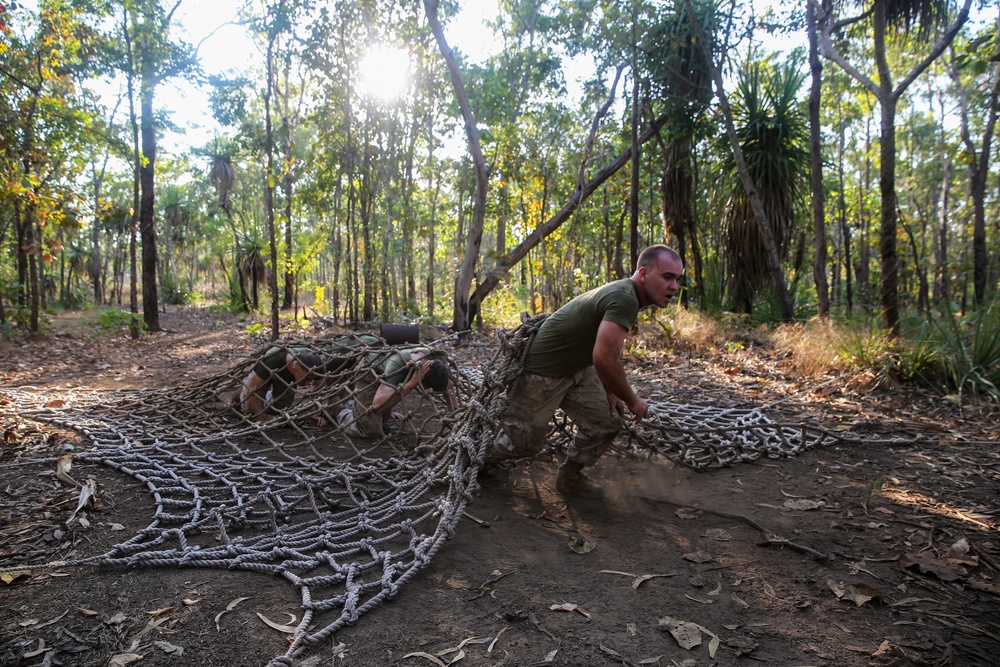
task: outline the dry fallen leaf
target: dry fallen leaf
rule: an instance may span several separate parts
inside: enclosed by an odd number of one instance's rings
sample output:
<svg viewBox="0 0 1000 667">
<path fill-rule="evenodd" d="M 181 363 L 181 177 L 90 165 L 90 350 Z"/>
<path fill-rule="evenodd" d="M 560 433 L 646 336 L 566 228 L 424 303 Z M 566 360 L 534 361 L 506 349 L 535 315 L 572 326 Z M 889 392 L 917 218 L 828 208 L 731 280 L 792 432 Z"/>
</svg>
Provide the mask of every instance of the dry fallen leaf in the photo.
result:
<svg viewBox="0 0 1000 667">
<path fill-rule="evenodd" d="M 749 637 L 734 637 L 726 641 L 727 646 L 735 650 L 737 657 L 752 652 L 757 646 L 757 642 Z"/>
<path fill-rule="evenodd" d="M 794 510 L 805 511 L 818 509 L 825 506 L 825 502 L 805 499 L 800 500 L 786 500 L 782 505 L 786 508 Z"/>
<path fill-rule="evenodd" d="M 714 560 L 712 556 L 705 552 L 698 550 L 700 551 L 684 554 L 682 558 L 691 562 L 700 563 L 706 563 Z"/>
<path fill-rule="evenodd" d="M 93 479 L 88 479 L 80 488 L 80 493 L 76 509 L 72 513 L 66 522 L 67 526 L 76 516 L 93 498 L 96 494 L 96 484 Z M 80 522 L 83 527 L 89 527 L 89 523 L 85 519 L 81 517 Z"/>
<path fill-rule="evenodd" d="M 123 667 L 137 662 L 143 659 L 143 656 L 135 653 L 125 653 L 112 656 L 108 664 L 108 667 Z"/>
<path fill-rule="evenodd" d="M 153 617 L 157 617 L 162 615 L 168 612 L 173 610 L 173 607 L 166 607 L 157 610 L 146 612 L 146 614 Z"/>
<path fill-rule="evenodd" d="M 201 601 L 199 600 L 201 599 L 195 600 L 197 599 L 184 598 L 186 599 L 182 599 L 182 603 L 187 606 L 190 606 L 196 604 Z"/>
<path fill-rule="evenodd" d="M 83 608 L 77 608 L 77 610 L 81 615 L 89 617 L 97 616 L 99 612 Z"/>
<path fill-rule="evenodd" d="M 702 537 L 719 541 L 728 541 L 732 539 L 732 535 L 727 531 L 723 529 L 709 529 L 702 534 Z"/>
<path fill-rule="evenodd" d="M 49 647 L 47 647 L 43 638 L 38 638 L 39 646 L 35 649 L 31 651 L 25 652 L 22 657 L 25 658 L 29 658 L 36 657 L 43 654 L 52 649 Z"/>
<path fill-rule="evenodd" d="M 29 570 L 19 570 L 17 571 L 0 573 L 0 580 L 9 585 L 18 579 L 25 577 L 30 577 L 33 573 Z"/>
<path fill-rule="evenodd" d="M 698 625 L 669 617 L 665 617 L 658 620 L 658 626 L 671 634 L 677 642 L 680 647 L 689 650 L 701 644 L 701 632 Z"/>
<path fill-rule="evenodd" d="M 69 475 L 72 464 L 72 454 L 66 453 L 59 457 L 57 461 L 56 476 L 59 480 L 69 485 L 78 487 L 81 485 Z"/>
<path fill-rule="evenodd" d="M 561 603 L 563 604 L 551 605 L 549 610 L 558 611 L 577 612 L 589 619 L 591 618 L 590 614 L 574 603 Z"/>
<path fill-rule="evenodd" d="M 875 600 L 880 602 L 884 601 L 884 597 L 881 592 L 874 588 L 865 584 L 845 584 L 842 582 L 835 582 L 831 579 L 826 582 L 830 588 L 838 598 L 852 601 L 859 607 L 868 602 Z"/>
<path fill-rule="evenodd" d="M 406 660 L 407 658 L 416 657 L 424 658 L 428 660 L 439 667 L 448 667 L 445 663 L 436 657 L 427 653 L 423 652 L 413 652 L 403 656 L 402 660 Z"/>
<path fill-rule="evenodd" d="M 294 634 L 296 631 L 296 627 L 291 625 L 281 625 L 270 620 L 258 611 L 257 616 L 266 624 L 277 631 L 289 634 Z M 291 619 L 290 623 L 294 623 L 298 618 L 294 615 L 286 612 Z"/>
<path fill-rule="evenodd" d="M 226 609 L 215 616 L 215 623 L 217 631 L 221 631 L 219 623 L 221 617 L 226 613 L 233 610 L 234 608 L 242 602 L 251 599 L 248 597 L 240 597 L 234 599 L 227 605 Z"/>
<path fill-rule="evenodd" d="M 958 580 L 966 576 L 967 571 L 963 564 L 955 560 L 936 558 L 933 554 L 926 552 L 903 554 L 899 559 L 899 565 L 905 569 L 915 567 L 921 572 L 927 574 L 933 574 L 938 578 L 946 582 Z"/>
<path fill-rule="evenodd" d="M 165 641 L 156 641 L 153 643 L 165 653 L 178 656 L 182 655 L 184 651 L 183 647 L 175 645 Z"/>
</svg>

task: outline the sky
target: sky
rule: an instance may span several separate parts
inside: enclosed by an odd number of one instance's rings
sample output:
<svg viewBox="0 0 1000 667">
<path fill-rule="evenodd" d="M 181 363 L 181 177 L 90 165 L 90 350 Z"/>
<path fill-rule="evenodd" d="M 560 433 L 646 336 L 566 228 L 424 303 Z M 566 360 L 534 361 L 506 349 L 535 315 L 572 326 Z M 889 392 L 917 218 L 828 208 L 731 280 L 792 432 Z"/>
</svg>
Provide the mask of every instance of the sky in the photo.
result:
<svg viewBox="0 0 1000 667">
<path fill-rule="evenodd" d="M 235 21 L 241 0 L 214 0 L 210 2 L 187 0 L 180 5 L 177 16 L 181 31 L 179 36 L 198 47 L 199 56 L 207 74 L 221 74 L 244 69 L 249 62 L 262 62 L 264 57 L 240 26 L 224 24 Z M 172 122 L 188 130 L 183 134 L 167 132 L 160 143 L 160 149 L 178 155 L 190 146 L 203 146 L 219 132 L 217 124 L 211 116 L 207 86 L 196 86 L 187 82 L 176 80 L 162 85 L 157 89 L 157 101 L 164 109 L 172 112 Z M 453 47 L 463 52 L 472 62 L 480 62 L 488 56 L 493 34 L 484 22 L 497 14 L 497 0 L 475 0 L 465 3 L 459 15 L 445 27 L 446 38 Z"/>
</svg>

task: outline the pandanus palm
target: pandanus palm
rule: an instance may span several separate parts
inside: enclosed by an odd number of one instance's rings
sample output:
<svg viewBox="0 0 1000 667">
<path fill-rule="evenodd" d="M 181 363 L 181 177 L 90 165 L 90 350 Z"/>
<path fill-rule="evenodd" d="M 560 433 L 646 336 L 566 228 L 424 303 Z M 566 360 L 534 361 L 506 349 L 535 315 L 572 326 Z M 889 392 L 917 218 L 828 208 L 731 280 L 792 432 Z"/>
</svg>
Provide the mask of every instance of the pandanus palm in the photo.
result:
<svg viewBox="0 0 1000 667">
<path fill-rule="evenodd" d="M 789 65 L 769 66 L 755 62 L 742 72 L 734 107 L 740 143 L 751 177 L 760 195 L 779 253 L 784 257 L 791 234 L 796 209 L 801 203 L 801 193 L 807 182 L 809 160 L 807 123 L 803 107 L 796 97 L 805 76 Z M 727 168 L 732 175 L 729 200 L 724 213 L 725 248 L 729 272 L 729 293 L 735 309 L 749 314 L 762 287 L 769 284 L 765 245 L 745 191 L 736 173 L 735 163 L 731 158 Z"/>
</svg>

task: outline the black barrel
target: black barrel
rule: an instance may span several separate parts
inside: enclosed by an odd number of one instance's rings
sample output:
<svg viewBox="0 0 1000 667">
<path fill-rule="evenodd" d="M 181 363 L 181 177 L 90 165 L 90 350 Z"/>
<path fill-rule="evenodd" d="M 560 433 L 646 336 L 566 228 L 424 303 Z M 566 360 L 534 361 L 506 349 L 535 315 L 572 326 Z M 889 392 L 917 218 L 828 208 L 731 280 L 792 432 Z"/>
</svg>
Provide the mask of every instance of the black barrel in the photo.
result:
<svg viewBox="0 0 1000 667">
<path fill-rule="evenodd" d="M 417 324 L 404 324 L 380 323 L 379 335 L 391 345 L 410 344 L 414 344 L 419 342 L 419 328 Z"/>
</svg>

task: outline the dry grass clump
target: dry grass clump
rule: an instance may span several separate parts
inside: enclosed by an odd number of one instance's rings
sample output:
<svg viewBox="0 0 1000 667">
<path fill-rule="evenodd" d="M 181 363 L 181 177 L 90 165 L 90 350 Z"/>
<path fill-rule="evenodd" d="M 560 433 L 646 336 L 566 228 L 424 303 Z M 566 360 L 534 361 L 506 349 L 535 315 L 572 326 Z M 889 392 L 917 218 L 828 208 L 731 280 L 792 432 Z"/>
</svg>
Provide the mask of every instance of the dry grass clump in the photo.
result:
<svg viewBox="0 0 1000 667">
<path fill-rule="evenodd" d="M 843 334 L 832 322 L 815 319 L 808 322 L 782 325 L 770 334 L 770 338 L 779 350 L 784 350 L 790 353 L 788 361 L 790 369 L 801 375 L 814 376 L 834 371 L 848 370 L 850 363 L 841 353 L 843 345 Z"/>
<path fill-rule="evenodd" d="M 689 352 L 705 352 L 721 344 L 727 337 L 724 327 L 710 317 L 700 312 L 672 306 L 668 308 L 655 311 L 648 315 L 642 329 L 646 337 L 656 340 L 659 346 Z"/>
</svg>

